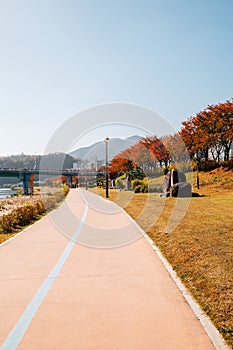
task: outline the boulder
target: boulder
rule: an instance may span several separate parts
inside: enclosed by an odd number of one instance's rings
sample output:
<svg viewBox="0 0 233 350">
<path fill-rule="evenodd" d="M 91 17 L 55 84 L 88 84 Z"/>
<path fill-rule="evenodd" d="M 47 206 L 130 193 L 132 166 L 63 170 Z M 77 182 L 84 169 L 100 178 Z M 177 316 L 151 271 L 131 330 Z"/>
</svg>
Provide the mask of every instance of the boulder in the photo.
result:
<svg viewBox="0 0 233 350">
<path fill-rule="evenodd" d="M 165 177 L 164 180 L 163 185 L 162 183 L 163 196 L 167 196 L 166 197 L 170 195 L 171 179 L 171 174 L 172 173 L 168 172 Z"/>
<path fill-rule="evenodd" d="M 170 196 L 173 197 L 180 197 L 182 198 L 187 197 L 191 197 L 192 195 L 192 188 L 190 183 L 184 182 L 180 182 L 175 184 L 170 188 Z"/>
<path fill-rule="evenodd" d="M 126 190 L 129 191 L 127 190 L 132 190 L 132 186 L 131 181 L 130 182 L 128 175 L 126 178 L 125 190 Z"/>
<path fill-rule="evenodd" d="M 186 177 L 184 173 L 180 172 L 179 172 L 176 170 L 172 170 L 171 175 L 171 177 L 173 181 L 173 185 L 177 183 L 186 182 Z"/>
</svg>

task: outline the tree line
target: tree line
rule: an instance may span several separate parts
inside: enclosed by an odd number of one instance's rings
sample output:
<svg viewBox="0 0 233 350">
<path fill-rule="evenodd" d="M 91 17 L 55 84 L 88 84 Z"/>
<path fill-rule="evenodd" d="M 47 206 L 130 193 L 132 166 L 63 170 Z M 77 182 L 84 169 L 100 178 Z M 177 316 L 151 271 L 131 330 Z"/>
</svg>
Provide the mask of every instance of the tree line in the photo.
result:
<svg viewBox="0 0 233 350">
<path fill-rule="evenodd" d="M 223 154 L 223 160 L 228 161 L 230 157 L 230 153 L 233 141 L 233 99 L 216 105 L 210 105 L 205 109 L 194 116 L 192 116 L 182 123 L 183 127 L 181 129 L 180 134 L 186 145 L 190 154 L 190 157 L 200 159 L 204 158 L 207 161 L 211 158 L 218 162 L 220 161 Z"/>
<path fill-rule="evenodd" d="M 182 122 L 181 130 L 173 135 L 164 136 L 160 138 L 155 135 L 142 138 L 134 145 L 116 155 L 112 160 L 110 166 L 110 174 L 113 177 L 122 172 L 128 172 L 135 168 L 139 168 L 144 171 L 152 171 L 160 166 L 166 169 L 172 164 L 183 163 L 194 159 L 196 163 L 203 159 L 207 161 L 211 159 L 217 162 L 223 160 L 228 161 L 231 155 L 231 151 L 233 144 L 233 100 L 228 100 L 225 102 L 214 105 L 210 105 L 205 109 L 194 116 L 189 117 L 187 121 Z"/>
</svg>

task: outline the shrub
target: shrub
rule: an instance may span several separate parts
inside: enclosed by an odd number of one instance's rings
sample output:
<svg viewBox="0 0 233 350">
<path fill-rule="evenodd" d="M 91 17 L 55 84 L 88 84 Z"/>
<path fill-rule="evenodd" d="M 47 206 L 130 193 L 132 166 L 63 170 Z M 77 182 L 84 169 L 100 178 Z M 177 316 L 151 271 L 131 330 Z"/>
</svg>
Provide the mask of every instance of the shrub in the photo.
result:
<svg viewBox="0 0 233 350">
<path fill-rule="evenodd" d="M 222 165 L 225 169 L 226 168 L 230 170 L 233 169 L 233 158 L 229 159 L 231 160 L 221 162 L 221 167 Z"/>
<path fill-rule="evenodd" d="M 3 215 L 0 219 L 0 231 L 4 233 L 8 233 L 14 230 L 18 224 L 19 222 L 19 220 L 17 212 L 13 211 L 13 212 Z"/>
<path fill-rule="evenodd" d="M 202 160 L 199 162 L 198 169 L 200 171 L 211 171 L 215 169 L 220 168 L 221 166 L 227 169 L 233 169 L 233 158 L 227 161 L 218 162 L 214 160 L 207 160 L 209 161 Z M 195 172 L 197 169 L 197 167 L 195 163 L 194 162 L 193 169 Z"/>
<path fill-rule="evenodd" d="M 140 193 L 141 191 L 141 185 L 139 185 L 135 187 L 134 190 L 135 193 Z"/>
<path fill-rule="evenodd" d="M 141 192 L 144 193 L 148 193 L 148 183 L 143 183 L 145 184 L 141 185 Z"/>
<path fill-rule="evenodd" d="M 216 162 L 215 160 L 211 160 L 205 161 L 206 160 L 202 160 L 199 162 L 198 169 L 201 171 L 210 171 L 220 167 L 220 163 Z M 196 170 L 195 168 L 194 170 Z"/>
<path fill-rule="evenodd" d="M 133 184 L 134 192 L 137 193 L 148 193 L 148 182 L 144 180 L 135 180 L 131 183 Z"/>
<path fill-rule="evenodd" d="M 126 174 L 129 178 L 130 181 L 138 179 L 139 180 L 143 180 L 145 178 L 145 174 L 144 174 L 143 170 L 142 170 L 139 168 L 135 169 L 133 169 L 127 172 Z"/>
<path fill-rule="evenodd" d="M 63 184 L 63 192 L 65 196 L 69 193 L 69 187 L 65 184 Z"/>
<path fill-rule="evenodd" d="M 41 202 L 43 201 L 37 201 L 35 205 L 37 214 L 40 215 L 44 213 L 45 212 L 45 208 L 43 203 Z"/>
<path fill-rule="evenodd" d="M 139 186 L 142 185 L 143 181 L 138 179 L 134 179 L 136 180 L 132 180 L 132 184 L 133 188 L 134 189 Z"/>
<path fill-rule="evenodd" d="M 221 179 L 217 176 L 216 175 L 213 179 L 213 183 L 216 183 L 221 181 Z"/>
<path fill-rule="evenodd" d="M 51 194 L 51 193 L 45 196 L 43 202 L 41 199 L 35 200 L 32 197 L 32 202 L 27 202 L 20 206 L 16 207 L 10 212 L 1 216 L 0 217 L 0 233 L 9 233 L 20 227 L 22 227 L 31 223 L 48 210 L 54 209 L 64 198 L 64 192 L 67 194 L 69 190 L 65 189 L 63 193 L 62 189 Z"/>
<path fill-rule="evenodd" d="M 99 187 L 103 187 L 105 183 L 105 177 L 98 177 L 96 180 L 96 185 Z"/>
</svg>

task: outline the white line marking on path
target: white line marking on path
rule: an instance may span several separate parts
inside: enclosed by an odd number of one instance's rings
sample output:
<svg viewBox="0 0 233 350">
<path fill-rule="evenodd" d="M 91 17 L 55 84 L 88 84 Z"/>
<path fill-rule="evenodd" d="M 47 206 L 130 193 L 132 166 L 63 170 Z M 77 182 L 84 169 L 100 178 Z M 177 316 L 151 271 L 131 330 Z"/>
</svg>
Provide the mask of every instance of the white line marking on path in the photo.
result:
<svg viewBox="0 0 233 350">
<path fill-rule="evenodd" d="M 162 263 L 175 283 L 185 299 L 193 311 L 195 315 L 201 323 L 204 329 L 208 335 L 213 344 L 217 350 L 229 350 L 229 348 L 221 335 L 217 329 L 213 324 L 206 314 L 203 312 L 198 304 L 193 298 L 181 281 L 172 267 L 152 240 L 139 225 L 124 209 L 119 206 L 120 210 L 124 212 L 131 222 L 134 224 L 141 234 L 147 241 L 155 252 Z M 88 203 L 83 194 L 80 195 L 88 206 Z M 110 201 L 98 195 L 101 199 L 109 203 Z"/>
<path fill-rule="evenodd" d="M 22 315 L 12 330 L 9 334 L 0 348 L 2 350 L 15 350 L 21 341 L 32 320 L 40 306 L 43 301 L 47 295 L 53 283 L 60 272 L 63 266 L 71 252 L 82 229 L 86 219 L 88 211 L 88 206 L 85 200 L 85 207 L 84 212 L 79 225 L 76 231 L 71 240 L 67 245 L 57 262 L 40 288 L 34 296 Z"/>
</svg>

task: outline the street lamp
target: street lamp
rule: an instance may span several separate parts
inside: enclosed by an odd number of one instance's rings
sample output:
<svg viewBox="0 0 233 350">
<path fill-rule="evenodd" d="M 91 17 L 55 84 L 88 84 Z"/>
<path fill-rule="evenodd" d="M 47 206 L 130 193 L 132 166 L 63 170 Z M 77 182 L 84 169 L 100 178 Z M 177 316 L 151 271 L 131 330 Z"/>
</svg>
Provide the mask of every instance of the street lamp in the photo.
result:
<svg viewBox="0 0 233 350">
<path fill-rule="evenodd" d="M 106 137 L 104 141 L 106 146 L 106 198 L 109 198 L 109 194 L 108 179 L 108 144 L 110 139 L 108 138 L 110 137 Z"/>
</svg>

